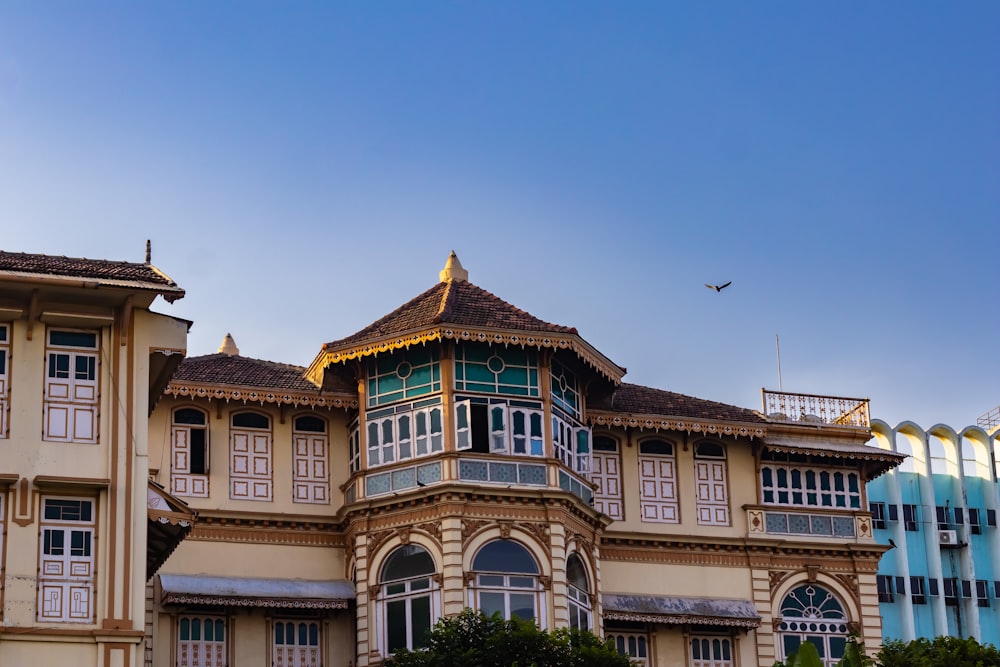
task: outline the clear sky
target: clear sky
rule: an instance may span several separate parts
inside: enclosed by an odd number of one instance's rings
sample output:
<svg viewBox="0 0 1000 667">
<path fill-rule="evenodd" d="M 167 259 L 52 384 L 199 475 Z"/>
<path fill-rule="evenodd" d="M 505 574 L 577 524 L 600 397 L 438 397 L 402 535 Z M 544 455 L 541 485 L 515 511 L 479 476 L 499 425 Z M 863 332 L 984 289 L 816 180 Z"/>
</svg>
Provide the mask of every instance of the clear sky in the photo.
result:
<svg viewBox="0 0 1000 667">
<path fill-rule="evenodd" d="M 547 321 L 568 325 L 629 372 L 625 380 L 759 410 L 761 387 L 777 388 L 775 336 L 779 334 L 785 391 L 871 398 L 875 418 L 963 427 L 1000 403 L 1000 308 L 996 267 L 1000 240 L 1000 3 L 994 1 L 538 2 L 76 2 L 0 2 L 0 249 L 142 262 L 146 238 L 153 240 L 153 261 L 189 292 L 187 298 L 158 310 L 193 320 L 188 354 L 212 353 L 229 331 L 246 356 L 306 365 L 326 342 L 351 334 L 436 283 L 449 251 L 455 249 L 474 283 Z M 731 281 L 732 287 L 718 294 L 703 285 Z"/>
</svg>

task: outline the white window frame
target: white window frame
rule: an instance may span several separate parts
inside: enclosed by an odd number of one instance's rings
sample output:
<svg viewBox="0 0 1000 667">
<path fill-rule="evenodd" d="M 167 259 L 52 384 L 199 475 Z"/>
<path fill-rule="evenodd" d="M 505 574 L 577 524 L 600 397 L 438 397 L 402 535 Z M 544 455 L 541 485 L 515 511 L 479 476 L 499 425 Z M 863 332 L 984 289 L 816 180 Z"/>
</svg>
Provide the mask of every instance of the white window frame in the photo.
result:
<svg viewBox="0 0 1000 667">
<path fill-rule="evenodd" d="M 544 438 L 544 410 L 514 405 L 504 402 L 486 403 L 489 452 L 508 455 L 541 458 L 545 456 Z M 460 451 L 472 450 L 473 445 L 472 422 L 472 400 L 464 399 L 455 402 L 455 435 L 456 449 Z M 525 431 L 523 435 L 515 432 L 518 420 L 523 420 Z"/>
<path fill-rule="evenodd" d="M 381 623 L 378 633 L 378 643 L 382 655 L 387 656 L 396 650 L 389 647 L 390 605 L 402 603 L 406 630 L 406 644 L 404 648 L 408 650 L 416 650 L 415 644 L 413 616 L 413 603 L 417 600 L 427 600 L 429 607 L 429 632 L 441 616 L 440 586 L 437 573 L 433 571 L 421 573 L 414 576 L 395 579 L 386 578 L 384 572 L 389 562 L 388 557 L 383 564 L 383 574 L 379 576 L 378 591 L 376 598 L 378 617 Z M 421 545 L 403 546 L 395 548 L 392 553 L 404 548 L 417 548 L 425 552 L 433 563 L 433 556 Z"/>
<path fill-rule="evenodd" d="M 321 663 L 322 625 L 318 619 L 311 619 L 277 618 L 272 621 L 272 667 L 319 667 Z M 305 626 L 306 636 L 304 644 L 301 640 L 301 626 Z M 293 633 L 290 642 L 288 634 L 289 625 Z M 315 627 L 315 642 L 310 631 Z M 279 644 L 279 633 L 282 637 Z"/>
<path fill-rule="evenodd" d="M 614 630 L 606 631 L 606 639 L 612 642 L 619 654 L 628 656 L 635 663 L 644 667 L 652 664 L 651 655 L 651 643 L 647 633 L 634 631 Z"/>
<path fill-rule="evenodd" d="M 697 524 L 702 525 L 729 526 L 731 521 L 728 487 L 728 476 L 726 450 L 724 446 L 716 442 L 703 442 L 695 444 L 695 468 Z M 720 448 L 723 454 L 719 455 L 703 453 L 702 447 L 706 445 Z"/>
<path fill-rule="evenodd" d="M 570 619 L 570 628 L 582 630 L 593 630 L 593 612 L 591 600 L 589 576 L 581 558 L 578 554 L 571 554 L 567 561 L 567 602 Z M 579 561 L 584 577 L 583 583 L 587 588 L 581 588 L 569 579 L 569 566 L 571 558 Z"/>
<path fill-rule="evenodd" d="M 366 422 L 368 468 L 372 469 L 384 465 L 428 457 L 443 452 L 443 407 L 439 404 L 409 410 L 403 410 L 371 419 Z M 422 421 L 427 429 L 424 435 L 418 434 L 418 425 Z M 436 420 L 440 430 L 436 431 L 432 430 L 435 420 L 433 413 L 438 412 Z"/>
<path fill-rule="evenodd" d="M 210 467 L 209 454 L 209 415 L 205 410 L 191 406 L 178 406 L 171 411 L 171 492 L 181 497 L 209 497 L 209 471 Z M 204 473 L 191 473 L 192 432 L 203 431 L 204 449 Z M 176 422 L 176 413 L 181 410 L 195 410 L 203 415 L 205 420 L 202 425 Z"/>
<path fill-rule="evenodd" d="M 40 622 L 93 624 L 95 616 L 96 522 L 97 503 L 94 497 L 67 496 L 46 496 L 40 500 L 41 514 L 39 529 L 37 619 Z M 80 503 L 79 508 L 82 516 L 84 506 L 89 505 L 89 519 L 60 518 L 47 518 L 49 501 L 53 501 L 53 510 L 57 512 L 59 502 Z"/>
<path fill-rule="evenodd" d="M 730 636 L 716 635 L 692 635 L 688 644 L 690 663 L 690 667 L 732 667 L 736 666 L 735 655 L 736 644 Z M 725 657 L 727 652 L 729 657 Z"/>
<path fill-rule="evenodd" d="M 243 500 L 269 502 L 273 500 L 273 420 L 271 416 L 264 413 L 242 411 L 230 414 L 230 498 L 234 500 Z M 265 417 L 268 421 L 268 429 L 234 425 L 234 419 L 241 414 L 254 414 Z"/>
<path fill-rule="evenodd" d="M 0 439 L 8 438 L 8 421 L 10 381 L 11 345 L 11 335 L 12 327 L 6 323 L 0 323 L 0 359 Z"/>
<path fill-rule="evenodd" d="M 503 609 L 500 614 L 508 621 L 511 617 L 512 597 L 518 595 L 529 596 L 532 601 L 533 622 L 542 629 L 546 629 L 546 615 L 544 590 L 541 586 L 537 560 L 524 545 L 518 544 L 533 560 L 536 572 L 530 573 L 495 571 L 473 571 L 473 581 L 468 590 L 468 604 L 472 609 L 486 613 L 482 595 L 501 595 Z M 489 542 L 481 546 L 480 550 L 489 546 Z M 473 568 L 478 554 L 473 557 Z"/>
<path fill-rule="evenodd" d="M 349 466 L 350 472 L 358 472 L 361 468 L 361 441 L 360 424 L 355 422 L 350 430 L 349 439 Z"/>
<path fill-rule="evenodd" d="M 46 332 L 46 350 L 44 378 L 43 433 L 42 439 L 46 441 L 96 444 L 99 438 L 100 356 L 102 332 L 98 330 L 81 330 L 57 328 L 49 328 Z M 53 333 L 85 334 L 94 336 L 94 347 L 51 343 Z M 65 357 L 65 369 L 59 361 Z M 79 368 L 81 361 L 85 367 L 81 373 Z"/>
<path fill-rule="evenodd" d="M 227 655 L 227 638 L 229 634 L 229 628 L 225 618 L 215 615 L 185 614 L 177 617 L 177 664 L 187 667 L 225 667 Z M 201 628 L 206 621 L 212 623 L 213 633 L 212 641 L 205 639 L 205 634 Z M 184 621 L 188 621 L 189 637 L 186 641 L 182 638 Z M 194 634 L 192 621 L 199 622 L 198 639 L 190 638 Z M 216 638 L 220 620 L 224 638 L 220 640 Z"/>
<path fill-rule="evenodd" d="M 770 506 L 810 507 L 847 511 L 860 511 L 862 507 L 862 483 L 857 471 L 840 468 L 831 468 L 771 462 L 767 461 L 761 463 L 759 478 L 762 504 Z M 807 477 L 809 473 L 816 475 L 816 489 L 807 489 Z M 830 475 L 830 488 L 826 490 L 821 489 L 821 475 Z M 835 475 L 843 475 L 844 489 L 839 491 L 835 487 Z M 800 479 L 800 487 L 793 487 L 793 474 L 798 472 Z M 764 475 L 766 470 L 771 472 L 772 482 L 765 485 Z M 850 481 L 851 477 L 855 478 L 856 491 L 850 491 Z M 786 483 L 782 485 L 779 481 L 781 471 L 785 473 Z M 844 506 L 836 503 L 837 498 L 844 498 Z M 816 495 L 815 502 L 810 502 L 810 495 Z M 769 493 L 773 494 L 771 501 L 765 496 Z"/>
<path fill-rule="evenodd" d="M 621 473 L 621 455 L 618 440 L 609 436 L 602 436 L 614 443 L 615 447 L 614 451 L 603 449 L 599 450 L 593 447 L 592 469 L 590 475 L 590 479 L 596 486 L 594 497 L 594 508 L 607 515 L 613 519 L 620 520 L 624 518 L 624 504 L 622 498 Z"/>
<path fill-rule="evenodd" d="M 330 504 L 329 439 L 328 435 L 329 427 L 327 420 L 316 417 L 323 425 L 323 431 L 298 430 L 299 419 L 310 415 L 293 416 L 293 502 L 308 504 Z"/>
<path fill-rule="evenodd" d="M 675 524 L 680 523 L 680 515 L 677 470 L 676 444 L 665 440 L 658 440 L 671 446 L 672 454 L 642 453 L 643 442 L 639 443 L 640 517 L 642 522 L 651 523 L 666 523 Z"/>
</svg>

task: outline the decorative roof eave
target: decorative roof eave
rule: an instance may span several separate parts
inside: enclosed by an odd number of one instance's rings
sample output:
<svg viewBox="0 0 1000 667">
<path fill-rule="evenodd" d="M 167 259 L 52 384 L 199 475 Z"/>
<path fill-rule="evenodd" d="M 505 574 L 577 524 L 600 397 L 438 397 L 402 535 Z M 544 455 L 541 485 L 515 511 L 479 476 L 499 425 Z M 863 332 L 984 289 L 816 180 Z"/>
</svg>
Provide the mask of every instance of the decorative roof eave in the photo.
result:
<svg viewBox="0 0 1000 667">
<path fill-rule="evenodd" d="M 315 392 L 305 392 L 286 389 L 261 387 L 251 388 L 240 386 L 190 382 L 186 383 L 171 382 L 163 393 L 175 397 L 199 398 L 212 400 L 239 401 L 251 403 L 300 406 L 323 408 L 357 409 L 359 405 L 356 395 Z"/>
<path fill-rule="evenodd" d="M 330 610 L 348 609 L 348 601 L 340 599 L 300 599 L 248 597 L 164 592 L 161 603 L 165 605 L 175 604 L 180 605 L 207 605 L 227 607 L 254 608 L 305 609 Z"/>
<path fill-rule="evenodd" d="M 667 615 L 632 612 L 606 612 L 602 615 L 604 620 L 643 622 L 670 625 L 702 625 L 751 629 L 761 626 L 761 618 L 751 619 L 717 616 L 713 617 L 693 615 Z"/>
<path fill-rule="evenodd" d="M 616 385 L 620 384 L 626 370 L 615 364 L 577 335 L 548 332 L 530 332 L 470 327 L 454 327 L 444 325 L 433 328 L 423 328 L 409 332 L 335 350 L 324 348 L 308 368 L 304 377 L 317 384 L 321 383 L 323 370 L 329 365 L 343 363 L 349 360 L 362 358 L 439 340 L 472 341 L 499 345 L 572 350 L 585 362 Z"/>
<path fill-rule="evenodd" d="M 766 443 L 766 448 L 773 451 L 827 458 L 848 459 L 869 462 L 873 465 L 866 466 L 868 470 L 867 479 L 872 480 L 900 465 L 906 459 L 907 455 L 871 447 L 872 452 L 865 452 L 854 450 L 825 449 L 790 445 L 778 445 Z"/>
<path fill-rule="evenodd" d="M 185 290 L 179 287 L 144 281 L 98 277 L 66 276 L 53 274 L 4 270 L 0 270 L 0 279 L 14 280 L 19 282 L 48 283 L 55 285 L 78 286 L 87 286 L 94 285 L 156 292 L 163 297 L 169 304 L 185 297 Z M 158 274 L 167 276 L 157 269 L 154 269 Z"/>
<path fill-rule="evenodd" d="M 763 438 L 767 436 L 766 426 L 759 424 L 749 424 L 742 422 L 731 422 L 681 417 L 666 417 L 659 415 L 622 413 L 607 411 L 592 410 L 587 413 L 590 424 L 597 426 L 637 428 L 641 430 L 659 430 L 692 432 L 713 435 L 756 438 Z"/>
</svg>

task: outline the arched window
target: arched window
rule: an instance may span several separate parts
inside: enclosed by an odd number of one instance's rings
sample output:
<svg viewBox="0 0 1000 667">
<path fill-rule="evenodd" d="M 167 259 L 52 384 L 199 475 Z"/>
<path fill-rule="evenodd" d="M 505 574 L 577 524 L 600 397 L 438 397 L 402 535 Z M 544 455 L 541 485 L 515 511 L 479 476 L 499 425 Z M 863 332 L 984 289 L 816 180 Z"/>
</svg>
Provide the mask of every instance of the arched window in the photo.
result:
<svg viewBox="0 0 1000 667">
<path fill-rule="evenodd" d="M 198 497 L 209 497 L 209 483 L 207 475 L 209 471 L 208 424 L 207 414 L 200 409 L 189 407 L 175 409 L 172 414 L 171 435 L 171 491 L 179 496 Z"/>
<path fill-rule="evenodd" d="M 232 499 L 269 501 L 273 499 L 271 420 L 268 416 L 254 412 L 242 412 L 232 415 L 231 424 L 230 496 Z"/>
<path fill-rule="evenodd" d="M 296 417 L 293 424 L 293 502 L 301 503 L 330 504 L 329 486 L 329 452 L 326 420 L 310 415 Z"/>
<path fill-rule="evenodd" d="M 833 593 L 816 584 L 804 584 L 790 591 L 783 600 L 779 612 L 781 619 L 779 635 L 784 658 L 796 650 L 801 643 L 808 641 L 816 646 L 824 666 L 833 667 L 843 657 L 848 633 L 848 620 L 842 604 Z"/>
<path fill-rule="evenodd" d="M 699 524 L 729 526 L 730 519 L 727 474 L 726 451 L 722 445 L 716 442 L 706 441 L 697 444 L 695 448 L 695 468 L 697 511 L 697 520 Z"/>
<path fill-rule="evenodd" d="M 504 618 L 539 619 L 540 589 L 538 579 L 539 569 L 535 560 L 525 547 L 511 539 L 499 539 L 486 544 L 477 554 L 472 562 L 475 575 L 475 600 L 477 609 L 487 615 L 498 613 Z"/>
<path fill-rule="evenodd" d="M 673 443 L 661 440 L 647 440 L 639 443 L 640 502 L 641 516 L 642 522 L 680 523 L 676 477 L 676 462 Z"/>
<path fill-rule="evenodd" d="M 438 604 L 433 576 L 435 572 L 435 564 L 429 553 L 419 545 L 404 545 L 392 552 L 386 560 L 379 580 L 382 587 L 381 596 L 385 631 L 382 639 L 387 655 L 401 648 L 412 650 L 425 646 L 428 635 L 438 615 Z"/>
<path fill-rule="evenodd" d="M 582 630 L 589 630 L 591 626 L 591 620 L 592 614 L 590 598 L 590 587 L 587 572 L 580 557 L 576 554 L 572 554 L 567 561 L 567 591 L 570 620 L 570 627 Z"/>
</svg>

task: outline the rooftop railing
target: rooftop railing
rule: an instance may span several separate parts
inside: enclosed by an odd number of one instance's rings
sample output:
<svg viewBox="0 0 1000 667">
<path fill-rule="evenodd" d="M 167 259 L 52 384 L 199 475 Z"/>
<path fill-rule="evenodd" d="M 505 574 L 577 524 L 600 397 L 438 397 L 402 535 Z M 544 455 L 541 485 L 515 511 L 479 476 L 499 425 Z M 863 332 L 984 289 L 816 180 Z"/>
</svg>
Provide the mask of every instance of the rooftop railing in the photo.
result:
<svg viewBox="0 0 1000 667">
<path fill-rule="evenodd" d="M 869 399 L 825 396 L 819 395 L 778 392 L 762 389 L 763 412 L 769 420 L 780 422 L 822 424 L 836 426 L 870 428 Z"/>
<path fill-rule="evenodd" d="M 988 432 L 992 432 L 1000 423 L 1000 405 L 992 410 L 984 414 L 977 418 L 977 425 Z"/>
</svg>

